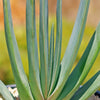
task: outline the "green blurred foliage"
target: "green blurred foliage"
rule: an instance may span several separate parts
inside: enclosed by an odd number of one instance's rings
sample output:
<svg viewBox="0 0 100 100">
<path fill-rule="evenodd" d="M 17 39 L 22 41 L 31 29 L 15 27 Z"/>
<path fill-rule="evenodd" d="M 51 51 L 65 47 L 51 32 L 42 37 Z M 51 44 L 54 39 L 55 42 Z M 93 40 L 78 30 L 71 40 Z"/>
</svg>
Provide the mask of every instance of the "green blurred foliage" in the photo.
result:
<svg viewBox="0 0 100 100">
<path fill-rule="evenodd" d="M 4 30 L 1 30 L 0 33 L 0 80 L 1 80 L 6 84 L 13 84 L 14 82 L 14 78 L 12 72 L 9 58 L 7 50 L 6 42 L 4 34 Z M 17 40 L 20 53 L 24 68 L 27 75 L 28 77 L 28 62 L 27 53 L 26 36 L 26 28 L 23 26 L 15 26 L 14 29 L 16 37 Z M 73 28 L 74 23 L 69 21 L 64 18 L 63 19 L 63 27 L 62 44 L 62 50 L 61 59 L 62 59 L 66 49 L 68 42 L 70 38 L 71 33 Z M 95 27 L 88 25 L 87 24 L 85 31 L 81 45 L 76 59 L 75 63 L 73 67 L 73 69 L 75 65 L 76 65 L 83 53 L 92 35 L 95 30 Z M 85 82 L 89 79 L 99 70 L 100 70 L 100 64 L 99 60 L 100 58 L 100 54 L 99 54 L 97 59 L 90 72 L 89 73 L 88 77 L 86 78 Z M 52 23 L 55 23 L 55 41 L 56 39 L 56 21 L 55 17 L 50 17 L 49 20 L 49 34 L 50 32 Z M 39 44 L 39 21 L 37 17 L 37 38 Z M 38 50 L 39 52 L 39 49 Z"/>
</svg>

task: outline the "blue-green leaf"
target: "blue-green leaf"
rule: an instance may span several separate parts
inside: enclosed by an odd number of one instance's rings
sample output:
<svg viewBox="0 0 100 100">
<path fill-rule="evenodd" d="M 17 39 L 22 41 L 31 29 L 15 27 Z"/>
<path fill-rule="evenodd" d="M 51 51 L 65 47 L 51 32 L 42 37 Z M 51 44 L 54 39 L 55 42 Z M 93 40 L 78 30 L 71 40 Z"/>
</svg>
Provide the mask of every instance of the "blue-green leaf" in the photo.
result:
<svg viewBox="0 0 100 100">
<path fill-rule="evenodd" d="M 40 28 L 39 32 L 40 30 L 39 35 L 39 39 L 40 53 L 40 72 L 41 86 L 43 94 L 45 99 L 47 98 L 47 94 L 48 88 L 47 90 L 48 86 L 47 78 L 48 74 L 47 76 L 48 70 L 48 0 L 40 0 Z"/>
<path fill-rule="evenodd" d="M 100 71 L 98 72 L 86 83 L 80 88 L 79 89 L 74 95 L 71 99 L 72 100 L 85 100 L 89 98 L 87 97 L 89 97 L 94 93 L 98 90 L 96 89 L 99 89 L 100 87 Z"/>
<path fill-rule="evenodd" d="M 4 16 L 5 31 L 6 41 L 8 49 L 8 51 L 11 63 L 12 69 L 14 76 L 14 77 L 18 91 L 20 95 L 20 98 L 23 100 L 33 100 L 33 99 L 29 85 L 27 78 L 24 71 L 20 56 L 16 40 L 14 33 L 12 22 L 11 13 L 10 4 L 9 0 L 3 0 Z M 24 92 L 24 96 L 23 94 Z"/>
<path fill-rule="evenodd" d="M 57 100 L 61 100 L 62 99 L 67 95 L 69 94 L 67 93 L 71 93 L 70 92 L 74 87 L 78 80 L 83 70 L 87 59 L 92 46 L 94 41 L 95 35 L 95 31 L 87 47 L 80 60 L 73 71 L 72 72 L 67 81 L 62 91 Z"/>
<path fill-rule="evenodd" d="M 79 80 L 80 82 L 86 77 L 94 62 L 96 58 L 97 57 L 100 50 L 100 22 L 98 26 L 97 25 L 96 33 L 93 45 L 90 52 L 88 57 L 83 71 Z"/>
<path fill-rule="evenodd" d="M 74 62 L 76 58 L 78 52 L 82 39 L 86 23 L 86 22 L 88 11 L 90 0 L 81 0 L 79 9 L 75 24 L 73 29 L 71 37 L 69 41 L 68 47 L 67 48 L 63 59 L 61 63 L 61 71 L 57 86 L 56 87 L 55 91 L 53 92 L 49 98 L 51 100 L 55 100 L 63 88 L 68 78 Z"/>
<path fill-rule="evenodd" d="M 53 69 L 54 57 L 54 24 L 53 24 L 51 29 L 50 42 L 49 55 L 49 63 L 48 67 L 49 65 L 48 72 L 48 93 L 51 85 L 52 75 L 53 71 L 52 73 Z"/>
<path fill-rule="evenodd" d="M 11 95 L 7 88 L 2 82 L 1 80 L 0 83 L 0 93 L 5 100 L 14 100 L 14 99 Z"/>
<path fill-rule="evenodd" d="M 87 58 L 86 62 L 84 66 L 84 69 L 83 69 L 81 74 L 77 82 L 74 87 L 70 92 L 65 98 L 64 100 L 68 99 L 66 98 L 71 98 L 72 96 L 77 90 L 86 77 L 89 72 L 97 57 L 100 50 L 100 37 L 98 37 L 100 33 L 100 24 L 99 24 L 96 30 L 96 31 L 93 43 L 90 51 Z"/>
<path fill-rule="evenodd" d="M 59 74 L 60 64 L 61 50 L 62 36 L 62 0 L 57 0 L 57 9 L 56 16 L 57 22 L 56 20 L 57 25 L 56 23 L 57 27 L 56 29 L 57 29 L 56 33 L 57 31 L 56 36 L 56 40 L 55 51 L 54 62 L 53 69 L 53 73 L 51 85 L 50 92 L 49 94 L 53 91 L 57 82 L 57 79 Z"/>
<path fill-rule="evenodd" d="M 27 0 L 26 9 L 26 25 L 27 45 L 28 54 L 29 68 L 29 81 L 32 93 L 34 97 L 34 99 L 38 100 L 42 100 L 43 98 L 41 89 L 40 80 L 39 68 L 38 53 L 37 42 L 36 29 L 35 14 L 35 0 Z"/>
</svg>

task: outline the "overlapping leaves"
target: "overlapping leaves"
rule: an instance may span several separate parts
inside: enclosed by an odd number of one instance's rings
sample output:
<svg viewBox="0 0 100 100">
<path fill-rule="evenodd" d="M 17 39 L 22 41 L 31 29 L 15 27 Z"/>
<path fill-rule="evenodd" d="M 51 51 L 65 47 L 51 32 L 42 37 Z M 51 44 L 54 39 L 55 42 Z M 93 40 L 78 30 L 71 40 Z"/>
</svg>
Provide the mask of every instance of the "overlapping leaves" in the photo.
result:
<svg viewBox="0 0 100 100">
<path fill-rule="evenodd" d="M 57 22 L 56 35 L 56 39 L 55 48 L 54 45 L 54 25 L 52 25 L 51 31 L 50 42 L 49 44 L 48 33 L 48 0 L 40 0 L 40 16 L 39 33 L 39 37 L 40 59 L 40 70 L 39 68 L 39 64 L 37 40 L 36 32 L 35 5 L 35 0 L 27 0 L 26 9 L 26 23 L 27 45 L 28 56 L 29 66 L 29 83 L 25 74 L 21 60 L 13 28 L 12 21 L 11 13 L 10 4 L 9 0 L 3 0 L 4 16 L 5 30 L 5 34 L 8 50 L 9 55 L 16 84 L 20 97 L 21 100 L 70 100 L 68 99 L 75 100 L 84 100 L 86 99 L 96 91 L 100 86 L 100 71 L 91 78 L 83 87 L 79 88 L 82 83 L 86 77 L 92 66 L 100 50 L 100 24 L 99 24 L 90 41 L 88 45 L 79 62 L 74 69 L 70 75 L 72 68 L 75 60 L 81 43 L 86 23 L 86 22 L 88 11 L 90 0 L 82 0 L 80 1 L 80 5 L 78 13 L 76 20 L 69 43 L 62 61 L 60 62 L 61 51 L 62 33 L 62 0 L 57 0 L 57 11 L 56 16 Z M 14 100 L 14 99 L 2 82 L 0 81 L 0 93 L 4 98 L 6 100 Z"/>
</svg>

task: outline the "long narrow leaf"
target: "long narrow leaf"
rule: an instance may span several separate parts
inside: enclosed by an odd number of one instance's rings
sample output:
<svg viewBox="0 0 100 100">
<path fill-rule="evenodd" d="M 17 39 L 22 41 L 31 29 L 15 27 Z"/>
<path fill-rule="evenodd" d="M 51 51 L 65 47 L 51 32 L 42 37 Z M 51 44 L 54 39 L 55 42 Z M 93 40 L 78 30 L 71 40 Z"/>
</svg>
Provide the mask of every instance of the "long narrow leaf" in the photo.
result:
<svg viewBox="0 0 100 100">
<path fill-rule="evenodd" d="M 1 80 L 0 83 L 0 93 L 5 100 L 14 100 L 14 99 L 11 95 L 7 88 L 2 82 Z"/>
<path fill-rule="evenodd" d="M 47 83 L 47 78 L 48 74 L 47 76 L 48 70 L 48 0 L 40 0 L 40 26 L 39 39 L 40 53 L 40 71 L 41 85 L 43 94 L 46 100 L 47 96 L 47 94 L 48 88 L 47 90 L 48 84 L 47 86 L 48 81 Z"/>
<path fill-rule="evenodd" d="M 86 62 L 85 67 L 83 71 L 79 81 L 81 82 L 86 76 L 91 68 L 100 50 L 100 22 L 98 26 L 97 26 L 95 38 L 93 45 L 89 54 L 88 58 Z"/>
<path fill-rule="evenodd" d="M 71 37 L 69 41 L 68 47 L 67 48 L 63 59 L 61 63 L 61 71 L 57 86 L 55 90 L 52 94 L 49 99 L 51 100 L 55 100 L 63 88 L 68 78 L 74 62 L 76 58 L 78 50 L 80 46 L 82 39 L 85 27 L 87 16 L 89 6 L 90 0 L 81 0 L 79 9 L 77 18 L 76 19 L 76 20 L 72 33 Z"/>
<path fill-rule="evenodd" d="M 92 95 L 99 87 L 100 89 L 100 71 L 98 72 L 86 83 L 77 91 L 71 99 L 72 100 L 84 100 L 88 99 L 88 97 Z"/>
<path fill-rule="evenodd" d="M 65 98 L 64 100 L 68 99 L 68 98 L 71 98 L 73 95 L 77 90 L 82 82 L 83 82 L 89 72 L 96 59 L 100 50 L 100 36 L 99 35 L 100 35 L 100 24 L 98 26 L 96 30 L 94 41 L 85 64 L 84 68 L 76 84 L 75 85 L 74 87 L 71 91 Z M 98 36 L 99 36 L 99 37 Z"/>
<path fill-rule="evenodd" d="M 81 58 L 79 62 L 76 66 L 74 70 L 73 70 L 66 83 L 62 91 L 57 100 L 61 100 L 62 99 L 67 95 L 68 95 L 68 93 L 72 90 L 79 79 L 80 76 L 83 70 L 87 59 L 92 46 L 94 41 L 95 35 L 95 31 L 86 49 Z"/>
<path fill-rule="evenodd" d="M 49 63 L 48 67 L 49 65 L 48 72 L 48 93 L 50 88 L 52 76 L 53 71 L 52 73 L 53 69 L 54 57 L 54 25 L 53 23 L 51 30 L 50 43 L 50 49 L 49 54 L 50 52 L 49 57 Z"/>
<path fill-rule="evenodd" d="M 57 0 L 57 9 L 56 16 L 57 22 L 56 20 L 57 26 L 56 30 L 57 28 L 56 39 L 55 52 L 54 60 L 53 71 L 52 81 L 49 95 L 52 91 L 53 91 L 56 83 L 59 71 L 60 67 L 60 63 L 61 51 L 62 35 L 62 0 Z"/>
<path fill-rule="evenodd" d="M 20 56 L 16 40 L 14 33 L 12 22 L 11 13 L 10 4 L 9 0 L 3 0 L 4 16 L 5 31 L 6 41 L 8 49 L 8 51 L 12 67 L 12 70 L 14 75 L 15 81 L 18 89 L 19 95 L 20 93 L 20 98 L 23 100 L 33 100 L 33 99 L 29 85 L 27 78 L 24 71 Z M 23 94 L 24 92 L 24 96 Z"/>
<path fill-rule="evenodd" d="M 31 90 L 33 95 L 36 100 L 42 100 L 43 98 L 41 88 L 40 82 L 39 67 L 38 55 L 37 42 L 36 30 L 35 15 L 35 0 L 27 0 L 26 9 L 26 25 L 27 41 L 27 47 L 28 53 L 29 69 L 29 79 Z"/>
</svg>

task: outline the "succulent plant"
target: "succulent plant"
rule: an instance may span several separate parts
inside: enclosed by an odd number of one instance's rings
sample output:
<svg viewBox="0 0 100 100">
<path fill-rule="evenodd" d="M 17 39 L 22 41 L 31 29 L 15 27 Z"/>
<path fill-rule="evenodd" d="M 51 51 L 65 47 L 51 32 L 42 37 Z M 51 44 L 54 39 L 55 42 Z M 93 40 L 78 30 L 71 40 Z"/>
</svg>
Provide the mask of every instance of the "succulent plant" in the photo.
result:
<svg viewBox="0 0 100 100">
<path fill-rule="evenodd" d="M 57 0 L 56 24 L 56 42 L 54 46 L 54 25 L 52 25 L 50 38 L 50 42 L 48 36 L 48 0 L 40 0 L 40 14 L 39 35 L 39 40 L 40 60 L 39 60 L 37 43 L 35 15 L 35 0 L 27 0 L 26 3 L 26 25 L 27 47 L 28 54 L 29 70 L 29 81 L 24 71 L 20 56 L 16 40 L 14 33 L 11 14 L 10 1 L 8 0 L 3 0 L 4 15 L 5 33 L 6 41 L 7 45 L 13 73 L 15 81 L 19 94 L 21 100 L 84 100 L 86 99 L 94 93 L 100 86 L 100 71 L 99 71 L 87 82 L 81 87 L 80 86 L 86 77 L 90 70 L 99 52 L 100 48 L 100 23 L 97 27 L 86 49 L 73 71 L 72 68 L 75 61 L 77 55 L 82 39 L 86 23 L 90 0 L 81 0 L 78 13 L 71 37 L 64 56 L 62 60 L 63 61 L 60 61 L 61 55 L 62 33 L 62 0 Z M 13 96 L 11 95 L 5 85 L 0 81 L 0 93 L 4 98 L 6 100 L 14 100 Z"/>
</svg>

